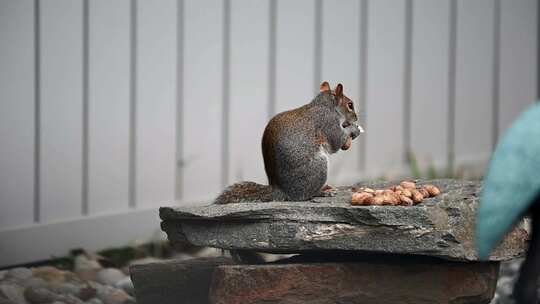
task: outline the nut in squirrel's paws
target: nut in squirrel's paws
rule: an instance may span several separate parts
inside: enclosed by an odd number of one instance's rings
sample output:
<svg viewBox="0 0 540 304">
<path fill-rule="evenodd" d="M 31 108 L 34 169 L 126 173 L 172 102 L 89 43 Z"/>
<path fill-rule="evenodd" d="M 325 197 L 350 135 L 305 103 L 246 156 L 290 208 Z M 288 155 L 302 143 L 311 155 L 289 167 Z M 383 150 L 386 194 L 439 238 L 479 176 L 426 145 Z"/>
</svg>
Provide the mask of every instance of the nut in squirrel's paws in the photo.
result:
<svg viewBox="0 0 540 304">
<path fill-rule="evenodd" d="M 352 137 L 348 137 L 347 141 L 346 142 L 341 148 L 343 150 L 347 150 L 351 147 L 352 143 Z"/>
<path fill-rule="evenodd" d="M 379 189 L 375 190 L 370 188 L 353 188 L 351 203 L 353 205 L 393 205 L 412 206 L 421 203 L 425 198 L 434 197 L 440 194 L 441 192 L 435 185 L 426 185 L 417 187 L 415 183 L 408 181 L 403 181 L 399 185 L 391 187 L 387 189 Z"/>
</svg>

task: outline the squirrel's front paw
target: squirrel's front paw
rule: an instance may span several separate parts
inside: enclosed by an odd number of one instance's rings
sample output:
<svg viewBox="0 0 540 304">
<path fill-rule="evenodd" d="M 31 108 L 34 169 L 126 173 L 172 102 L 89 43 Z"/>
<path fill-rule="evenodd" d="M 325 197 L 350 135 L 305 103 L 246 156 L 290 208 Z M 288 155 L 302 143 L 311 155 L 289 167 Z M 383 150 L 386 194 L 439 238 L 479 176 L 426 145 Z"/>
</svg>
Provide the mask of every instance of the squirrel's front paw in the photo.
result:
<svg viewBox="0 0 540 304">
<path fill-rule="evenodd" d="M 329 185 L 325 185 L 321 190 L 319 196 L 324 197 L 334 197 L 337 193 L 337 189 Z"/>
</svg>

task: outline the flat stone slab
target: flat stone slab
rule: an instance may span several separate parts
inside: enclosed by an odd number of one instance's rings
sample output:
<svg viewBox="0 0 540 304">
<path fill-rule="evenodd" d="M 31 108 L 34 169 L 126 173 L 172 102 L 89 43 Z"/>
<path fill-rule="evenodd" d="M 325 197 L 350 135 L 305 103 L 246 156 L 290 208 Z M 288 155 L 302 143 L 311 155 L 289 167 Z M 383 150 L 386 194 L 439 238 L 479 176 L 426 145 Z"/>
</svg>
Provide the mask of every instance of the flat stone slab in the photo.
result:
<svg viewBox="0 0 540 304">
<path fill-rule="evenodd" d="M 422 255 L 433 256 L 451 260 L 470 261 L 478 261 L 474 241 L 475 220 L 481 188 L 481 182 L 446 180 L 417 181 L 419 185 L 427 183 L 436 185 L 442 190 L 442 194 L 433 198 L 426 199 L 421 204 L 414 206 L 350 206 L 351 192 L 350 188 L 339 188 L 337 195 L 333 197 L 318 197 L 310 201 L 296 202 L 238 203 L 235 204 L 172 208 L 168 207 L 160 208 L 160 216 L 163 221 L 161 226 L 173 244 L 180 245 L 187 242 L 197 246 L 207 246 L 228 249 L 249 250 L 273 253 L 299 253 L 313 251 L 351 250 L 356 251 Z M 521 222 L 505 239 L 490 257 L 490 261 L 500 261 L 512 259 L 523 255 L 528 237 L 525 222 Z M 367 186 L 373 188 L 385 188 L 398 182 L 384 182 L 382 183 L 361 183 L 356 186 Z"/>
<path fill-rule="evenodd" d="M 488 304 L 493 297 L 497 280 L 499 263 L 466 263 L 446 261 L 409 261 L 403 258 L 393 261 L 376 261 L 349 263 L 327 263 L 268 265 L 234 265 L 218 266 L 215 271 L 210 290 L 210 304 L 294 304 L 303 303 L 326 304 L 346 303 L 351 304 L 416 304 L 420 303 L 443 304 L 457 303 L 464 304 Z"/>
</svg>

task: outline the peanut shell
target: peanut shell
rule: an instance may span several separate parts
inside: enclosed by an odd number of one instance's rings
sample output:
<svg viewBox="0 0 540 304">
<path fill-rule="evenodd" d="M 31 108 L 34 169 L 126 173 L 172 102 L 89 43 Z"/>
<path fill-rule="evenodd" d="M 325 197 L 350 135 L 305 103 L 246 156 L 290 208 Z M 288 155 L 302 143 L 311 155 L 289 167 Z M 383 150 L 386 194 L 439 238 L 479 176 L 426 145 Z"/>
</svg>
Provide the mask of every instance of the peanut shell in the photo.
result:
<svg viewBox="0 0 540 304">
<path fill-rule="evenodd" d="M 373 197 L 372 196 L 372 195 L 368 193 L 362 192 L 360 193 L 353 193 L 352 195 L 351 204 L 354 205 L 365 205 L 366 203 L 367 198 Z"/>
<path fill-rule="evenodd" d="M 400 201 L 401 205 L 412 206 L 414 203 L 412 199 L 403 195 L 400 196 Z"/>
<path fill-rule="evenodd" d="M 403 195 L 410 198 L 412 197 L 412 193 L 410 189 L 404 189 L 402 192 Z"/>
<path fill-rule="evenodd" d="M 423 188 L 419 188 L 418 191 L 422 194 L 424 198 L 429 198 L 431 195 L 430 194 L 426 188 L 422 187 Z"/>
<path fill-rule="evenodd" d="M 423 201 L 424 197 L 418 190 L 413 190 L 411 191 L 412 195 L 412 199 L 415 204 L 421 203 Z"/>
<path fill-rule="evenodd" d="M 375 205 L 383 205 L 384 203 L 384 197 L 380 195 L 373 197 L 373 201 L 372 204 Z"/>
<path fill-rule="evenodd" d="M 372 189 L 370 188 L 365 187 L 367 188 L 363 188 L 363 192 L 372 193 L 376 192 Z"/>
<path fill-rule="evenodd" d="M 442 192 L 436 186 L 432 185 L 425 185 L 424 187 L 429 193 L 431 197 L 436 196 L 440 194 Z"/>
</svg>

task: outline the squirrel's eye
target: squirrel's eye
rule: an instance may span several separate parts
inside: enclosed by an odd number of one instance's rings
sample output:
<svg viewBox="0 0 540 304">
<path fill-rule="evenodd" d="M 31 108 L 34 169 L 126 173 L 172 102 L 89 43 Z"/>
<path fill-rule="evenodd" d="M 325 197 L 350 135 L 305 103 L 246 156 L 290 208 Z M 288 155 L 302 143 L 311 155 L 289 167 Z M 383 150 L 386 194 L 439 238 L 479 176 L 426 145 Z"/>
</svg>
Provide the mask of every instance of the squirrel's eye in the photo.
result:
<svg viewBox="0 0 540 304">
<path fill-rule="evenodd" d="M 351 111 L 355 110 L 354 109 L 353 104 L 354 103 L 351 102 L 347 103 L 347 108 Z"/>
</svg>

